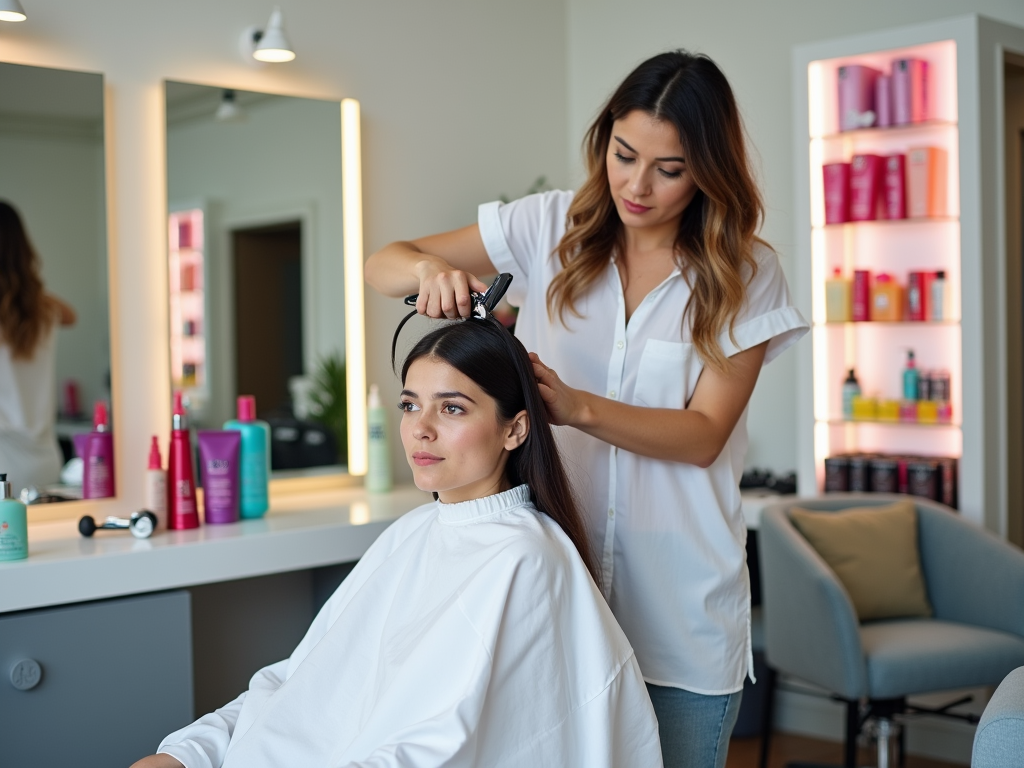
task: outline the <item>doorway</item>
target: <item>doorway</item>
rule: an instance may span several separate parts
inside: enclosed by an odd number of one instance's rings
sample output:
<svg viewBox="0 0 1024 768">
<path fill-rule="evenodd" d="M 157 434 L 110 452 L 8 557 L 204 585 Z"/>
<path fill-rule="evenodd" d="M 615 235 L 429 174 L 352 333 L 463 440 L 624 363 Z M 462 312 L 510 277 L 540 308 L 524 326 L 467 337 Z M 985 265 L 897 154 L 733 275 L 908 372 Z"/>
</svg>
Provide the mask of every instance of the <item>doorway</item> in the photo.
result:
<svg viewBox="0 0 1024 768">
<path fill-rule="evenodd" d="M 267 226 L 232 230 L 231 236 L 233 260 L 235 321 L 235 369 L 237 393 L 255 395 L 258 412 L 262 416 L 290 413 L 289 378 L 304 374 L 302 306 L 302 234 L 299 220 Z"/>
<path fill-rule="evenodd" d="M 1004 59 L 1005 173 L 1006 266 L 1007 418 L 1007 458 L 1009 470 L 1007 474 L 1007 539 L 1019 546 L 1024 546 L 1024 310 L 1021 303 L 1024 298 L 1024 58 L 1007 52 Z"/>
</svg>

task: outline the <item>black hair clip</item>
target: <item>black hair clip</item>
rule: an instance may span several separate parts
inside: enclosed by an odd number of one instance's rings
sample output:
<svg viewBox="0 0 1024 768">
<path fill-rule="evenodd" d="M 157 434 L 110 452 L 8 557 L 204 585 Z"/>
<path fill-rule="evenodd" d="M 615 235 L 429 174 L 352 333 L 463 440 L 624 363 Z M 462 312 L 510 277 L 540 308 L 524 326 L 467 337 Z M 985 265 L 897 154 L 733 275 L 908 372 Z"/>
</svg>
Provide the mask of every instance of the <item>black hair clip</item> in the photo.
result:
<svg viewBox="0 0 1024 768">
<path fill-rule="evenodd" d="M 514 277 L 508 273 L 500 273 L 484 293 L 471 292 L 472 310 L 468 319 L 475 319 L 484 320 L 493 317 L 491 313 L 506 293 Z M 418 313 L 414 310 L 400 321 L 393 338 L 392 351 L 392 365 L 394 368 L 398 336 L 407 321 Z M 409 306 L 416 306 L 419 294 L 405 296 L 404 303 Z"/>
</svg>

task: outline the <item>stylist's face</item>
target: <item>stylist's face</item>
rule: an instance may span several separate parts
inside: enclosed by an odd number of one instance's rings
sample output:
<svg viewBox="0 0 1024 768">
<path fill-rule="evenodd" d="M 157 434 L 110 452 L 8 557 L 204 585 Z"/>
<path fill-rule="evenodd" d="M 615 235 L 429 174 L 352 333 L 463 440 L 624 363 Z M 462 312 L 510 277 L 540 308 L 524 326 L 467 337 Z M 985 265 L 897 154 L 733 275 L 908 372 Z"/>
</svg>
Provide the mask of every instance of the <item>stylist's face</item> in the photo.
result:
<svg viewBox="0 0 1024 768">
<path fill-rule="evenodd" d="M 479 498 L 505 490 L 505 467 L 509 453 L 525 439 L 528 428 L 525 411 L 508 425 L 499 424 L 496 402 L 469 378 L 445 362 L 431 358 L 419 358 L 409 367 L 400 403 L 402 412 L 401 433 L 404 448 L 417 487 L 422 490 L 436 492 L 443 503 L 453 503 Z"/>
<path fill-rule="evenodd" d="M 677 130 L 670 122 L 653 118 L 641 110 L 635 110 L 613 123 L 612 133 L 607 152 L 607 170 L 610 190 L 620 217 L 625 226 L 640 228 L 675 225 L 697 192 L 697 188 L 687 168 L 686 160 Z"/>
</svg>

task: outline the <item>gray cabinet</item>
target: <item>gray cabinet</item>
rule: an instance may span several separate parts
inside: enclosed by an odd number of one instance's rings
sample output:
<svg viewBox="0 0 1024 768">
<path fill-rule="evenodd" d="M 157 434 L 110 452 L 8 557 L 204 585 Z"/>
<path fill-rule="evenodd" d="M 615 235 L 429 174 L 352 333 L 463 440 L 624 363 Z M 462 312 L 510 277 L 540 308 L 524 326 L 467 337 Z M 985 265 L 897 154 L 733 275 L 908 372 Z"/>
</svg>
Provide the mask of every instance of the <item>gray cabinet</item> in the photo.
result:
<svg viewBox="0 0 1024 768">
<path fill-rule="evenodd" d="M 41 768 L 47 766 L 124 767 L 155 750 L 163 736 L 193 721 L 192 647 L 190 597 L 186 590 L 0 615 L 0 765 L 4 768 Z"/>
</svg>

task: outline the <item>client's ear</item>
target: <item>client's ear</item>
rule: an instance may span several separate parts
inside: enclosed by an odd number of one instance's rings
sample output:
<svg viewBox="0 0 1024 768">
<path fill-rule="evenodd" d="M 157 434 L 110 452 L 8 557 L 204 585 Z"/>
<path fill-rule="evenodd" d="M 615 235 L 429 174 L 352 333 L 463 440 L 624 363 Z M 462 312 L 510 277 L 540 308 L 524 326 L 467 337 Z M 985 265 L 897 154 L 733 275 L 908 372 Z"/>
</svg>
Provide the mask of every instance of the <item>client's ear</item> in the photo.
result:
<svg viewBox="0 0 1024 768">
<path fill-rule="evenodd" d="M 526 411 L 524 410 L 518 413 L 507 426 L 504 448 L 510 452 L 523 444 L 528 436 L 530 428 L 529 417 Z"/>
</svg>

